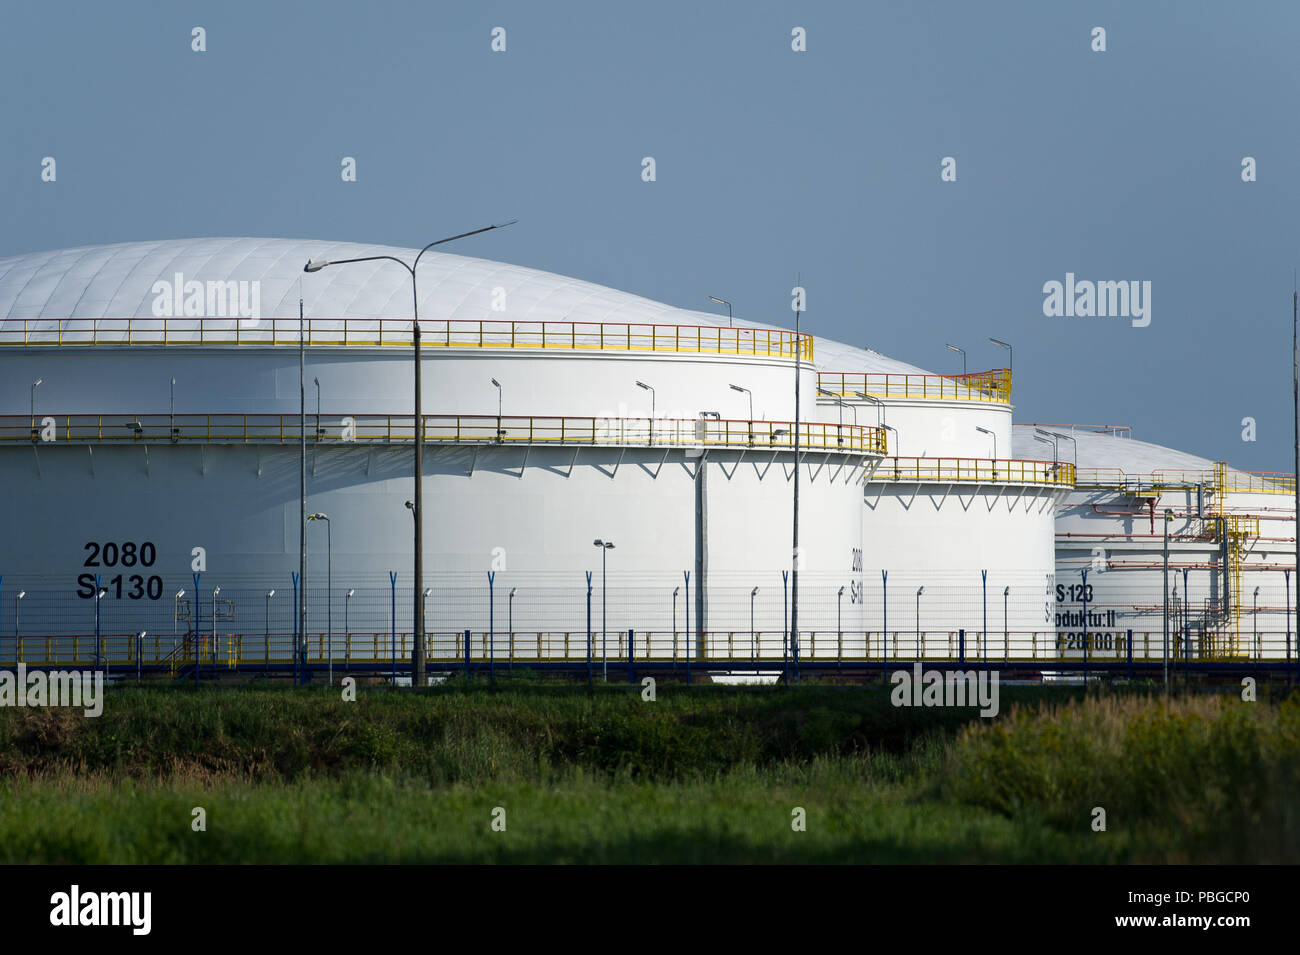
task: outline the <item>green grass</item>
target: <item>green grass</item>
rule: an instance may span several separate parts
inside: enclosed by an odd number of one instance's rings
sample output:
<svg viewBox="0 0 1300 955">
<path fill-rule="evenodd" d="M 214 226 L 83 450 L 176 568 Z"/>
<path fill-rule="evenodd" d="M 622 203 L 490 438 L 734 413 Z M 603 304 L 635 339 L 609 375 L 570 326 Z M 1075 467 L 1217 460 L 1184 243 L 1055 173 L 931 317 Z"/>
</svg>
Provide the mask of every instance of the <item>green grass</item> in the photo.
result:
<svg viewBox="0 0 1300 955">
<path fill-rule="evenodd" d="M 328 690 L 117 688 L 96 721 L 66 711 L 0 709 L 0 862 L 168 863 L 463 862 L 939 862 L 1300 861 L 1300 825 L 1295 784 L 1300 778 L 1300 704 L 1200 699 L 1165 704 L 1138 694 L 1083 700 L 1077 692 L 1003 687 L 1002 718 L 982 721 L 973 709 L 893 708 L 881 687 L 661 688 L 654 704 L 625 689 L 451 686 L 424 694 L 365 688 L 355 704 Z M 1091 808 L 1107 811 L 1108 832 L 1091 831 Z M 191 808 L 207 810 L 207 832 L 191 831 Z M 806 809 L 807 831 L 791 830 L 793 808 Z M 506 832 L 491 830 L 493 808 L 505 808 Z"/>
</svg>

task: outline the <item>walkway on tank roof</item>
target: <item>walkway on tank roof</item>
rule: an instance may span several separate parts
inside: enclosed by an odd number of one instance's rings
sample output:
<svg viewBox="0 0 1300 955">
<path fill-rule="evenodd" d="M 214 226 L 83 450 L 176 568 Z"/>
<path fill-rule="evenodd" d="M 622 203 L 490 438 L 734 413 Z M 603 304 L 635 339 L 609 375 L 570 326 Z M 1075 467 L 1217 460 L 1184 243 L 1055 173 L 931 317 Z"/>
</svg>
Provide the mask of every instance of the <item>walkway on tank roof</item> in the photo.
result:
<svg viewBox="0 0 1300 955">
<path fill-rule="evenodd" d="M 173 283 L 178 273 L 188 282 L 259 282 L 262 317 L 297 320 L 300 288 L 307 315 L 349 320 L 376 320 L 410 315 L 410 276 L 391 262 L 367 262 L 305 275 L 302 266 L 310 259 L 338 259 L 388 254 L 411 262 L 418 250 L 358 243 L 268 238 L 192 238 L 92 246 L 26 254 L 0 259 L 0 331 L 7 323 L 77 319 L 154 318 L 155 282 Z M 419 286 L 421 316 L 442 320 L 655 324 L 726 327 L 721 315 L 670 306 L 650 299 L 557 274 L 484 259 L 431 251 L 420 261 Z M 902 374 L 931 374 L 925 370 L 871 351 L 814 335 L 816 364 L 826 370 Z M 735 327 L 789 332 L 788 328 L 736 318 Z M 505 311 L 492 311 L 494 290 L 505 289 Z"/>
</svg>

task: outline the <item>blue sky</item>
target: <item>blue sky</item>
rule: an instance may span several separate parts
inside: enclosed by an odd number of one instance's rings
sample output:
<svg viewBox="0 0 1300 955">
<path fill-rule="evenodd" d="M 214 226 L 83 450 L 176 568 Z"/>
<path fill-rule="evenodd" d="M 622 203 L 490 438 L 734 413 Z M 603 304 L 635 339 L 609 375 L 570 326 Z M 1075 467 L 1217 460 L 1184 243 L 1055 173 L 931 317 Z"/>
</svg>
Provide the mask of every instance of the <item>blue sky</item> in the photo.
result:
<svg viewBox="0 0 1300 955">
<path fill-rule="evenodd" d="M 690 308 L 710 309 L 709 294 L 729 299 L 745 318 L 789 325 L 789 290 L 802 273 L 809 329 L 944 373 L 961 370 L 946 341 L 968 348 L 971 371 L 1003 363 L 990 335 L 1015 344 L 1017 421 L 1133 424 L 1135 436 L 1253 469 L 1291 468 L 1290 292 L 1300 254 L 1296 242 L 1300 5 L 1283 3 L 564 3 L 317 3 L 47 3 L 5 6 L 0 34 L 2 255 L 88 244 L 200 235 L 248 235 L 353 240 L 410 246 L 513 216 L 519 225 L 467 241 L 453 250 L 568 274 Z M 1044 317 L 1042 285 L 1070 272 L 1082 279 L 1151 281 L 1151 325 L 1137 329 L 1124 319 Z M 39 181 L 43 156 L 57 158 L 58 182 Z M 341 157 L 357 158 L 358 182 L 341 182 Z M 191 27 L 207 29 L 207 53 L 190 51 Z M 940 182 L 942 157 L 957 159 L 957 182 Z M 790 50 L 793 27 L 807 29 L 807 53 Z M 506 28 L 507 52 L 491 52 L 491 30 Z M 643 156 L 656 158 L 657 182 L 641 181 Z M 1107 52 L 1090 50 L 1093 27 L 1106 28 Z M 1258 181 L 1241 181 L 1244 156 L 1256 158 Z M 1257 442 L 1242 441 L 1242 418 L 1256 419 Z"/>
</svg>

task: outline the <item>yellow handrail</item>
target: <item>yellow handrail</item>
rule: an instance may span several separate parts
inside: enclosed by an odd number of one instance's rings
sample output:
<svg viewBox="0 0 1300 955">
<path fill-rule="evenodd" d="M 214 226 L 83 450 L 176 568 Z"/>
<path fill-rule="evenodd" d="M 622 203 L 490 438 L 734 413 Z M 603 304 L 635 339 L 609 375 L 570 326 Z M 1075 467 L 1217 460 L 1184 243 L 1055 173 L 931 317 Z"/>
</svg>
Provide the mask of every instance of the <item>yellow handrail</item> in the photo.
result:
<svg viewBox="0 0 1300 955">
<path fill-rule="evenodd" d="M 676 448 L 717 447 L 774 450 L 794 448 L 793 422 L 713 419 L 618 418 L 566 416 L 427 415 L 423 417 L 426 444 L 634 446 Z M 299 414 L 272 414 L 100 415 L 55 415 L 55 440 L 41 442 L 39 415 L 35 435 L 29 416 L 0 416 L 0 445 L 17 442 L 134 444 L 146 443 L 295 444 L 300 440 Z M 411 415 L 334 415 L 322 417 L 317 435 L 315 415 L 308 415 L 307 434 L 312 443 L 333 445 L 413 442 L 415 431 Z M 800 449 L 884 455 L 887 451 L 885 429 L 873 426 L 814 422 L 799 423 Z"/>
<path fill-rule="evenodd" d="M 1031 484 L 1068 487 L 1074 485 L 1074 467 L 1071 463 L 1033 460 L 952 458 L 903 458 L 891 457 L 883 460 L 869 478 L 871 482 L 924 483 L 986 483 Z"/>
<path fill-rule="evenodd" d="M 21 346 L 223 345 L 256 346 L 298 345 L 301 336 L 312 346 L 371 347 L 412 347 L 412 321 L 403 319 L 307 319 L 300 337 L 299 319 L 177 318 L 96 318 L 92 319 L 31 319 L 0 321 L 0 347 Z M 425 348 L 486 348 L 677 352 L 794 358 L 797 341 L 803 360 L 813 360 L 813 336 L 786 330 L 662 324 L 547 321 L 444 320 L 421 319 L 422 343 Z"/>
<path fill-rule="evenodd" d="M 1008 404 L 1011 396 L 1011 374 L 1009 369 L 995 369 L 989 371 L 952 376 L 928 374 L 820 372 L 818 376 L 818 387 L 837 396 L 850 398 L 862 394 L 879 397 L 966 400 Z"/>
<path fill-rule="evenodd" d="M 1225 469 L 1190 470 L 1164 469 L 1147 472 L 1129 472 L 1116 468 L 1105 469 L 1091 468 L 1079 468 L 1077 484 L 1081 486 L 1136 491 L 1158 491 L 1163 489 L 1184 488 L 1204 485 L 1210 490 L 1247 493 L 1295 494 L 1295 475 L 1287 472 L 1251 472 Z"/>
</svg>

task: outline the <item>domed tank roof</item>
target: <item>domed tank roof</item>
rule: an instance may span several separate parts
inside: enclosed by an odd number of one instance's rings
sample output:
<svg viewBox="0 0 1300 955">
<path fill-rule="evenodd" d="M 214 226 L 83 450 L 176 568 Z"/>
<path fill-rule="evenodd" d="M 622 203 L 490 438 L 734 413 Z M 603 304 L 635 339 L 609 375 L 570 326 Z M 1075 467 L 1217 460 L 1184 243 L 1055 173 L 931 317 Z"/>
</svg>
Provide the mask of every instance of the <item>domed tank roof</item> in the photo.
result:
<svg viewBox="0 0 1300 955">
<path fill-rule="evenodd" d="M 1035 440 L 1034 431 L 1039 429 L 1073 437 L 1077 443 L 1077 464 L 1080 469 L 1118 469 L 1131 474 L 1149 474 L 1158 470 L 1208 471 L 1213 469 L 1215 462 L 1209 459 L 1156 444 L 1082 426 L 1023 423 L 1013 425 L 1013 456 L 1017 458 L 1042 458 L 1051 447 Z M 1074 461 L 1074 448 L 1067 439 L 1058 442 L 1060 459 L 1069 462 Z"/>
<path fill-rule="evenodd" d="M 259 281 L 261 318 L 296 319 L 300 289 L 307 314 L 315 322 L 333 319 L 366 320 L 409 317 L 411 310 L 409 275 L 390 261 L 365 262 L 303 274 L 307 260 L 333 260 L 385 255 L 410 263 L 419 250 L 348 242 L 263 238 L 195 238 L 90 246 L 0 258 L 0 326 L 15 321 L 49 323 L 50 329 L 60 322 L 109 318 L 154 318 L 155 282 L 173 283 L 178 272 L 186 282 Z M 543 321 L 720 326 L 720 315 L 680 308 L 585 281 L 525 267 L 431 250 L 422 257 L 419 269 L 419 306 L 422 319 Z M 833 371 L 926 374 L 924 370 L 873 351 L 814 336 L 814 357 L 819 368 Z M 505 290 L 504 311 L 491 310 L 495 289 Z M 735 318 L 736 326 L 768 329 L 776 326 Z M 171 327 L 184 326 L 184 319 L 171 318 Z"/>
</svg>

